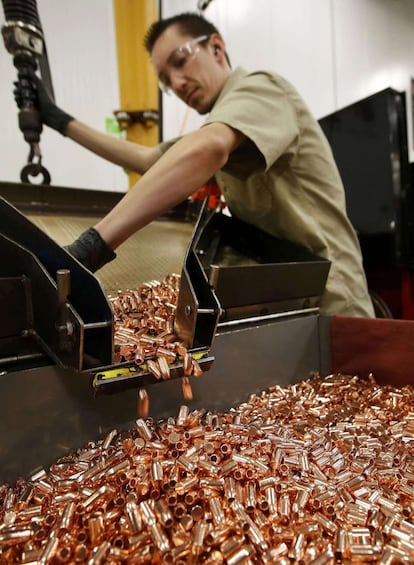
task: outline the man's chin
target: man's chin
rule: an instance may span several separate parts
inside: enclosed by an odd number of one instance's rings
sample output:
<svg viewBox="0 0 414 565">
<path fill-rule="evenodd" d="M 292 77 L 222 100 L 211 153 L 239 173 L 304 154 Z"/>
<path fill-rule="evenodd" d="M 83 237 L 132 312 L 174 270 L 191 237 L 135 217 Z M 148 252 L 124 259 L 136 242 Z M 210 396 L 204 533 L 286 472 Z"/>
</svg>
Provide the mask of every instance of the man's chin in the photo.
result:
<svg viewBox="0 0 414 565">
<path fill-rule="evenodd" d="M 200 115 L 203 115 L 208 114 L 211 110 L 212 105 L 204 105 L 201 103 L 198 104 L 196 103 L 193 105 L 190 106 Z"/>
</svg>

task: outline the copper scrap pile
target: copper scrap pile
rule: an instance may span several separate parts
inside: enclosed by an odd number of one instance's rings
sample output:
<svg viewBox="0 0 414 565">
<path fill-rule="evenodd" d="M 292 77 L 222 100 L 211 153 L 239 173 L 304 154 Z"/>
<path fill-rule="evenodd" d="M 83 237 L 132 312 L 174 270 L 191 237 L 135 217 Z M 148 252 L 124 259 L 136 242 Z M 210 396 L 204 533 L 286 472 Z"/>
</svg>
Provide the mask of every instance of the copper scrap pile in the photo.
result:
<svg viewBox="0 0 414 565">
<path fill-rule="evenodd" d="M 192 400 L 191 386 L 187 376 L 200 376 L 203 372 L 199 364 L 187 350 L 185 346 L 174 333 L 174 319 L 180 281 L 180 275 L 173 274 L 168 276 L 161 282 L 155 280 L 144 283 L 140 288 L 120 292 L 115 296 L 108 296 L 114 310 L 114 339 L 116 362 L 133 361 L 138 365 L 146 364 L 146 369 L 158 380 L 168 380 L 170 376 L 170 365 L 178 361 L 182 362 L 184 375 L 182 382 L 183 395 L 186 400 Z M 144 391 L 140 391 L 140 398 L 142 402 L 140 412 L 143 416 L 147 415 L 145 405 L 148 401 Z"/>
<path fill-rule="evenodd" d="M 103 438 L 59 460 L 48 470 L 41 470 L 27 480 L 19 480 L 14 487 L 0 486 L 0 563 L 117 563 L 290 564 L 378 563 L 383 565 L 414 563 L 414 390 L 410 387 L 378 386 L 374 380 L 340 375 L 331 375 L 325 378 L 317 377 L 283 388 L 275 386 L 225 413 L 194 411 L 183 405 L 176 417 L 156 423 L 139 417 L 134 428 L 126 432 L 113 431 Z"/>
</svg>

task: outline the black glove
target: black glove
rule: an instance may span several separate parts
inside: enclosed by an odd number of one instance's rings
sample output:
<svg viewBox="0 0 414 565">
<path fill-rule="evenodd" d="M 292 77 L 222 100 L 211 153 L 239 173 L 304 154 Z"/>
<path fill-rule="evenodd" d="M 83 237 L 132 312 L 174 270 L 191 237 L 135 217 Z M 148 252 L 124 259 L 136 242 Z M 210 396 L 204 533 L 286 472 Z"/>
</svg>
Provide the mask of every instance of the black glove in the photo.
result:
<svg viewBox="0 0 414 565">
<path fill-rule="evenodd" d="M 22 77 L 19 76 L 19 81 L 15 82 L 14 97 L 18 107 L 22 108 L 24 97 L 27 96 L 27 90 L 23 93 L 22 89 L 24 88 L 25 81 L 30 80 L 32 84 L 34 103 L 39 111 L 42 122 L 63 135 L 66 135 L 65 132 L 67 124 L 74 119 L 74 118 L 56 106 L 52 100 L 44 84 L 34 71 L 30 71 L 30 73 L 26 74 Z"/>
<path fill-rule="evenodd" d="M 113 250 L 103 239 L 97 231 L 93 228 L 90 228 L 71 244 L 64 247 L 69 253 L 93 273 L 109 262 L 116 258 L 116 254 Z"/>
</svg>

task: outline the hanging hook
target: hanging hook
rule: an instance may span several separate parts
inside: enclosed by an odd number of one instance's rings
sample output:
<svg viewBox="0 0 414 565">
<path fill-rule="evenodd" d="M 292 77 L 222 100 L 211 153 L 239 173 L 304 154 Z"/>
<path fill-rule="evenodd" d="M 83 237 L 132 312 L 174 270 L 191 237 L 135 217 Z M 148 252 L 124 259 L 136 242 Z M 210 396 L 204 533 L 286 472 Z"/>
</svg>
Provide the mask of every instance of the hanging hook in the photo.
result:
<svg viewBox="0 0 414 565">
<path fill-rule="evenodd" d="M 197 7 L 201 14 L 204 12 L 212 1 L 213 0 L 198 0 L 197 3 Z"/>
<path fill-rule="evenodd" d="M 42 158 L 39 145 L 36 143 L 31 143 L 30 146 L 30 150 L 28 159 L 28 163 L 23 167 L 20 174 L 20 178 L 22 182 L 32 184 L 38 184 L 31 181 L 31 177 L 37 177 L 40 173 L 43 177 L 41 184 L 50 185 L 51 181 L 51 176 L 47 169 L 41 164 Z M 37 162 L 33 162 L 35 158 L 37 158 Z"/>
</svg>

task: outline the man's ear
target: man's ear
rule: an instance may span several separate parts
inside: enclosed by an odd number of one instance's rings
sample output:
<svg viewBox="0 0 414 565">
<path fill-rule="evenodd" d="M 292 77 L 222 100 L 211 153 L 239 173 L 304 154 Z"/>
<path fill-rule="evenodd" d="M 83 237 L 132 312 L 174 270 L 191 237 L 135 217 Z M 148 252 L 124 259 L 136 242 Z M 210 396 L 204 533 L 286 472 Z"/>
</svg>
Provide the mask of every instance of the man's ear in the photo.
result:
<svg viewBox="0 0 414 565">
<path fill-rule="evenodd" d="M 220 52 L 224 52 L 225 48 L 224 42 L 220 34 L 214 32 L 211 36 L 210 40 L 213 47 L 213 51 L 214 55 L 218 55 Z"/>
</svg>

